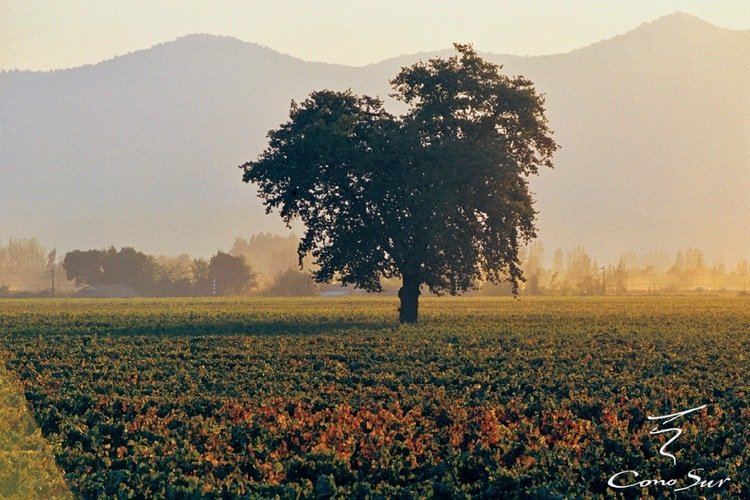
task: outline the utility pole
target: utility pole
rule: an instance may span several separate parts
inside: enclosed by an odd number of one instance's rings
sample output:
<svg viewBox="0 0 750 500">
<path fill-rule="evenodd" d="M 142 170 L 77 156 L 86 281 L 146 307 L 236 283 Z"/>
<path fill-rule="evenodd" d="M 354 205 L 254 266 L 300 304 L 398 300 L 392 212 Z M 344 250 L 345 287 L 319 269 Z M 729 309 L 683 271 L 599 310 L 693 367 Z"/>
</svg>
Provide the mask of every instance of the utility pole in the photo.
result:
<svg viewBox="0 0 750 500">
<path fill-rule="evenodd" d="M 606 295 L 605 276 L 605 266 L 603 266 L 601 267 L 602 273 L 602 295 Z"/>
<path fill-rule="evenodd" d="M 55 295 L 55 269 L 56 253 L 56 249 L 53 249 L 48 255 L 48 266 L 50 270 L 51 274 L 51 296 L 54 297 Z"/>
</svg>

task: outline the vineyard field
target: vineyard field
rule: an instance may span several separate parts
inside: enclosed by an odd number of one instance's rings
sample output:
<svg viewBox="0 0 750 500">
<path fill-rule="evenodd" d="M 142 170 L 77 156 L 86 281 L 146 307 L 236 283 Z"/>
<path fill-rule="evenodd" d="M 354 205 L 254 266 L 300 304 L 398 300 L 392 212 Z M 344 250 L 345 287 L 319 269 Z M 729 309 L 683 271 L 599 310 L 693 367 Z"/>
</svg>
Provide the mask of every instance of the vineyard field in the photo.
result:
<svg viewBox="0 0 750 500">
<path fill-rule="evenodd" d="M 396 325 L 397 299 L 379 297 L 196 299 L 11 299 L 0 301 L 0 356 L 8 371 L 20 381 L 29 408 L 51 448 L 73 494 L 85 498 L 673 498 L 680 487 L 694 497 L 750 498 L 750 301 L 745 297 L 641 297 L 489 298 L 422 298 L 418 325 Z M 670 446 L 675 461 L 658 452 L 669 436 L 649 434 L 655 424 L 648 416 L 666 415 L 707 405 L 673 423 L 684 431 Z M 642 480 L 650 485 L 613 489 L 610 480 L 621 486 Z M 691 472 L 699 469 L 704 483 L 692 486 Z M 706 480 L 732 478 L 721 485 Z"/>
</svg>

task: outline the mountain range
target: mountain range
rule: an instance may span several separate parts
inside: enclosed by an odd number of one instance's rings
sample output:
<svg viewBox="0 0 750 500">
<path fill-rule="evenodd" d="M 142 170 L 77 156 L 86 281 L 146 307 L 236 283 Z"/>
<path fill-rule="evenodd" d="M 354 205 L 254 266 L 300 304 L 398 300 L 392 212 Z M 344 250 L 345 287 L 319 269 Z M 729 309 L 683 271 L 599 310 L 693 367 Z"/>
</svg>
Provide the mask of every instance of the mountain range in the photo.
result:
<svg viewBox="0 0 750 500">
<path fill-rule="evenodd" d="M 437 55 L 450 55 L 449 50 L 403 56 L 360 67 L 307 62 L 253 43 L 212 35 L 193 35 L 88 66 L 47 72 L 3 71 L 0 81 L 0 238 L 35 236 L 60 253 L 71 249 L 129 245 L 150 253 L 208 255 L 229 247 L 235 237 L 262 231 L 282 233 L 286 230 L 276 214 L 266 215 L 253 187 L 242 183 L 238 165 L 256 157 L 266 145 L 266 133 L 287 119 L 291 100 L 303 100 L 311 91 L 326 88 L 380 96 L 394 113 L 403 110 L 388 97 L 390 80 L 401 67 Z M 483 57 L 502 65 L 505 74 L 527 76 L 545 96 L 548 120 L 562 149 L 555 156 L 555 166 L 531 180 L 539 214 L 539 236 L 548 250 L 582 245 L 601 262 L 612 262 L 621 252 L 673 252 L 689 246 L 702 248 L 709 260 L 723 260 L 729 265 L 750 255 L 750 31 L 725 30 L 685 14 L 674 14 L 640 26 L 631 32 L 564 54 L 526 57 L 482 53 Z"/>
</svg>

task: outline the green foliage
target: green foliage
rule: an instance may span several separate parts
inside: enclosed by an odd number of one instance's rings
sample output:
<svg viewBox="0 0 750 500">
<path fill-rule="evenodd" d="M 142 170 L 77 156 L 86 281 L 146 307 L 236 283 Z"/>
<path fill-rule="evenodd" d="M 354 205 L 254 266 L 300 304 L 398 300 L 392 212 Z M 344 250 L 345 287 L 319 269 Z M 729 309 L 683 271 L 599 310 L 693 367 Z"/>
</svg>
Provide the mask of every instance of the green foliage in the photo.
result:
<svg viewBox="0 0 750 500">
<path fill-rule="evenodd" d="M 208 266 L 208 277 L 216 291 L 216 294 L 224 296 L 241 294 L 256 285 L 255 276 L 246 262 L 244 256 L 234 256 L 220 251 L 210 259 Z"/>
<path fill-rule="evenodd" d="M 445 298 L 424 300 L 422 325 L 390 329 L 388 315 L 396 299 L 201 299 L 101 301 L 4 301 L 0 306 L 4 335 L 0 340 L 9 368 L 22 379 L 30 406 L 74 488 L 82 497 L 318 497 L 566 498 L 617 497 L 605 484 L 613 473 L 632 468 L 647 477 L 686 477 L 657 453 L 661 438 L 649 435 L 647 416 L 709 404 L 707 411 L 692 415 L 676 450 L 680 464 L 734 479 L 720 494 L 732 498 L 747 498 L 750 452 L 747 433 L 750 315 L 745 298 L 531 298 L 527 299 Z M 653 486 L 632 492 L 642 497 L 674 497 L 667 489 Z"/>
<path fill-rule="evenodd" d="M 286 271 L 278 275 L 270 287 L 265 291 L 265 295 L 276 296 L 301 297 L 302 296 L 315 296 L 320 294 L 319 286 L 312 279 L 308 273 L 301 272 L 294 269 L 287 269 Z"/>
<path fill-rule="evenodd" d="M 153 257 L 149 256 L 130 247 L 123 247 L 118 251 L 113 247 L 107 250 L 89 250 L 85 251 L 75 250 L 67 253 L 64 258 L 63 265 L 69 280 L 74 280 L 79 285 L 94 285 L 98 284 L 119 285 L 127 285 L 141 293 L 147 293 L 152 289 L 157 278 L 158 267 Z"/>
<path fill-rule="evenodd" d="M 256 286 L 255 274 L 245 260 L 244 256 L 234 256 L 220 251 L 208 261 L 201 259 L 190 260 L 189 256 L 185 255 L 172 259 L 162 257 L 158 259 L 128 247 L 118 251 L 113 247 L 108 250 L 74 250 L 66 254 L 63 263 L 68 279 L 73 280 L 79 285 L 94 285 L 98 284 L 119 285 L 128 285 L 143 295 L 152 296 L 199 296 L 240 294 Z"/>
<path fill-rule="evenodd" d="M 256 183 L 269 212 L 276 208 L 287 223 L 299 217 L 307 228 L 298 248 L 300 260 L 309 252 L 318 264 L 313 276 L 322 283 L 336 278 L 370 291 L 381 291 L 381 279 L 404 277 L 402 305 L 409 304 L 416 322 L 416 303 L 422 283 L 435 293 L 457 294 L 472 287 L 478 279 L 496 282 L 508 278 L 515 288 L 522 275 L 518 258 L 518 247 L 535 236 L 533 200 L 526 179 L 543 166 L 551 166 L 551 157 L 557 147 L 546 124 L 542 97 L 537 95 L 530 80 L 501 76 L 498 66 L 482 60 L 469 45 L 455 45 L 458 55 L 445 59 L 438 58 L 403 69 L 392 81 L 394 97 L 408 105 L 408 111 L 399 117 L 387 113 L 381 100 L 348 92 L 316 91 L 300 104 L 292 103 L 289 121 L 269 133 L 269 146 L 257 161 L 242 164 L 244 181 Z"/>
</svg>

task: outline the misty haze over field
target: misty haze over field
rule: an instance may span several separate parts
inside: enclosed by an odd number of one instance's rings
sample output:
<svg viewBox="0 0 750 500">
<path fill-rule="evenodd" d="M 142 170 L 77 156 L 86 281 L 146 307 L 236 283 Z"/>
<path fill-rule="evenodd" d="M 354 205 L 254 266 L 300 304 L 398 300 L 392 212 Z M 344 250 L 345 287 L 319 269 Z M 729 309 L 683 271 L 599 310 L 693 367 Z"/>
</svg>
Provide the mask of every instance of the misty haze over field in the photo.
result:
<svg viewBox="0 0 750 500">
<path fill-rule="evenodd" d="M 388 97 L 390 80 L 402 66 L 448 51 L 405 56 L 362 67 L 309 63 L 260 46 L 225 37 L 194 35 L 94 65 L 51 72 L 9 72 L 0 76 L 0 238 L 35 236 L 61 253 L 74 248 L 133 246 L 150 253 L 208 255 L 229 246 L 236 236 L 262 231 L 285 232 L 278 214 L 266 215 L 253 187 L 242 183 L 238 165 L 257 156 L 266 145 L 266 132 L 287 119 L 291 99 L 302 100 L 313 90 L 327 88 Z M 548 249 L 582 245 L 600 261 L 611 261 L 627 250 L 675 252 L 688 246 L 702 248 L 709 260 L 723 259 L 729 264 L 750 254 L 750 115 L 750 31 L 724 30 L 687 15 L 675 14 L 644 25 L 627 34 L 565 54 L 537 57 L 482 54 L 504 67 L 504 74 L 528 76 L 546 96 L 548 120 L 562 149 L 555 156 L 556 167 L 531 180 L 539 214 L 540 238 Z"/>
</svg>

